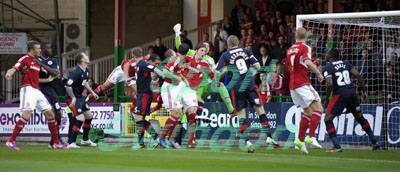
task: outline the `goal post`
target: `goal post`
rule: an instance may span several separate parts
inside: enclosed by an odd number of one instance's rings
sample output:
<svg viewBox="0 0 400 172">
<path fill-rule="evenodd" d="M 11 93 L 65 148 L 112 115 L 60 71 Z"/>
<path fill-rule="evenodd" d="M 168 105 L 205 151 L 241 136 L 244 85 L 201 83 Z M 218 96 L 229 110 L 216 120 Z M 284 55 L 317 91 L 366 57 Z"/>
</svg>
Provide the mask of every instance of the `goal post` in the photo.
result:
<svg viewBox="0 0 400 172">
<path fill-rule="evenodd" d="M 312 50 L 312 60 L 321 71 L 326 64 L 326 52 L 331 48 L 335 48 L 339 50 L 341 58 L 350 62 L 360 73 L 366 82 L 369 99 L 367 103 L 360 105 L 364 116 L 369 122 L 375 136 L 383 147 L 387 149 L 400 149 L 400 105 L 399 105 L 400 93 L 400 11 L 383 11 L 379 12 L 344 13 L 322 14 L 297 15 L 296 20 L 296 28 L 304 27 L 307 31 L 307 39 L 306 44 L 310 46 Z M 343 114 L 337 117 L 334 122 L 340 142 L 348 148 L 365 148 L 371 144 L 368 137 L 351 114 L 343 112 Z M 310 73 L 310 80 L 315 89 L 319 92 L 321 97 L 325 97 L 325 83 L 319 83 L 314 75 Z M 318 138 L 319 141 L 327 145 L 331 144 L 326 132 L 320 132 Z M 359 84 L 354 78 L 353 81 L 360 92 Z M 322 118 L 320 127 L 325 127 L 324 122 Z"/>
</svg>

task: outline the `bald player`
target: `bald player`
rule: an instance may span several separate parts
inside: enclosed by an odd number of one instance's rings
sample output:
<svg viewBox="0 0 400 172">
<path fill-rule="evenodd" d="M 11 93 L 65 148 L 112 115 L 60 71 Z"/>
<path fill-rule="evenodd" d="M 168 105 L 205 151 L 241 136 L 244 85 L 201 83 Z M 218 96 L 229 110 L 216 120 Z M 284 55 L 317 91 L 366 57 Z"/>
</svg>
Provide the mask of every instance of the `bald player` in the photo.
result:
<svg viewBox="0 0 400 172">
<path fill-rule="evenodd" d="M 294 103 L 298 107 L 303 108 L 304 114 L 300 121 L 299 133 L 297 138 L 294 143 L 302 152 L 307 154 L 308 152 L 306 148 L 305 143 L 310 144 L 319 148 L 322 148 L 317 141 L 315 137 L 315 131 L 319 124 L 323 109 L 321 104 L 321 100 L 318 94 L 315 90 L 310 83 L 308 74 L 308 70 L 312 71 L 317 77 L 319 82 L 323 82 L 323 76 L 316 67 L 311 61 L 311 47 L 305 44 L 306 38 L 306 30 L 303 28 L 298 28 L 295 37 L 296 41 L 287 51 L 287 59 L 288 63 L 286 63 L 291 76 L 289 85 L 290 89 L 290 93 Z M 305 139 L 305 133 L 309 127 L 309 134 Z"/>
</svg>

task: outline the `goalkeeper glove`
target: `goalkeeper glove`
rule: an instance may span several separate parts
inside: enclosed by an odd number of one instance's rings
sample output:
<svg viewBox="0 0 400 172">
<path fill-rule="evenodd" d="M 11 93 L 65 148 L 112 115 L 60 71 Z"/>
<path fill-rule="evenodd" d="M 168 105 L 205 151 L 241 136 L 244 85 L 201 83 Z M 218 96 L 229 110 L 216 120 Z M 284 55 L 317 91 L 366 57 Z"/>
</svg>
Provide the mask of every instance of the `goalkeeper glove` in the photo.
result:
<svg viewBox="0 0 400 172">
<path fill-rule="evenodd" d="M 179 37 L 181 33 L 181 24 L 180 23 L 176 24 L 173 28 L 173 29 L 175 32 L 176 37 Z"/>
</svg>

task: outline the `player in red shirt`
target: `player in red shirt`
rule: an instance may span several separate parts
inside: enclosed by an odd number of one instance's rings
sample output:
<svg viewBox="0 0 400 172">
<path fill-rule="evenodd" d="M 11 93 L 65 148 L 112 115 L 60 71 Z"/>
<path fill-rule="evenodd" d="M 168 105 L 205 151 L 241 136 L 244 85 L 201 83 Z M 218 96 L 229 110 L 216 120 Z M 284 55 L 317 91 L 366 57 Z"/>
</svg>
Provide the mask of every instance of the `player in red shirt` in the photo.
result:
<svg viewBox="0 0 400 172">
<path fill-rule="evenodd" d="M 41 66 L 47 71 L 52 74 L 57 74 L 54 70 L 46 66 L 41 64 L 37 59 L 41 51 L 39 42 L 29 42 L 27 46 L 28 54 L 20 58 L 17 62 L 12 68 L 8 70 L 5 76 L 6 80 L 11 80 L 13 75 L 17 71 L 21 72 L 22 81 L 20 91 L 20 108 L 23 112 L 22 116 L 16 124 L 11 137 L 6 143 L 9 148 L 15 150 L 20 150 L 15 143 L 16 138 L 29 120 L 31 116 L 33 110 L 36 109 L 41 112 L 45 115 L 48 122 L 48 126 L 52 136 L 54 143 L 53 147 L 59 149 L 70 149 L 59 142 L 57 125 L 53 111 L 51 106 L 43 94 L 40 90 L 39 83 L 39 73 Z"/>
<path fill-rule="evenodd" d="M 110 89 L 114 85 L 117 83 L 125 81 L 127 84 L 132 90 L 134 98 L 132 100 L 132 105 L 130 111 L 134 113 L 134 109 L 136 106 L 136 98 L 137 90 L 136 86 L 135 69 L 136 62 L 132 59 L 134 58 L 143 56 L 143 59 L 147 60 L 147 58 L 142 55 L 142 49 L 138 47 L 134 47 L 133 49 L 132 47 L 131 54 L 132 58 L 127 60 L 123 60 L 120 66 L 117 66 L 108 77 L 106 81 L 103 84 L 98 86 L 94 91 L 97 95 L 104 91 Z M 90 94 L 86 99 L 86 101 L 91 101 L 89 100 L 93 99 L 93 95 Z"/>
<path fill-rule="evenodd" d="M 287 54 L 287 67 L 290 73 L 290 84 L 289 84 L 291 96 L 295 105 L 304 109 L 304 114 L 300 121 L 300 125 L 298 137 L 294 143 L 303 153 L 308 153 L 304 141 L 317 147 L 322 148 L 318 143 L 315 137 L 315 131 L 319 124 L 323 109 L 321 104 L 319 95 L 311 85 L 309 80 L 308 71 L 309 70 L 316 74 L 319 82 L 323 82 L 323 76 L 316 67 L 311 61 L 311 48 L 305 44 L 306 38 L 306 31 L 303 27 L 296 30 L 296 42 L 288 49 Z M 309 127 L 309 133 L 307 138 L 304 138 L 306 131 Z"/>
</svg>

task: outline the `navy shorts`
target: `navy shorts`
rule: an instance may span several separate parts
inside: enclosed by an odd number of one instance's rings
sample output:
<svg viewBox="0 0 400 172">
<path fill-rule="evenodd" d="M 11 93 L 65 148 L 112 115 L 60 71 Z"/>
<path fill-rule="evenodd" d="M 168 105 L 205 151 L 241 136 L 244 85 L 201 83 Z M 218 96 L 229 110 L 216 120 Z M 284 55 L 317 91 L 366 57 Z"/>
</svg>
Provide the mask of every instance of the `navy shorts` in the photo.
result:
<svg viewBox="0 0 400 172">
<path fill-rule="evenodd" d="M 56 110 L 61 110 L 61 108 L 59 104 L 59 100 L 57 95 L 54 89 L 55 88 L 49 87 L 43 87 L 40 89 L 41 91 L 44 95 L 52 107 Z"/>
<path fill-rule="evenodd" d="M 82 113 L 90 110 L 88 103 L 83 99 L 85 98 L 76 98 L 76 102 L 74 107 L 71 108 L 72 111 L 75 116 L 77 116 L 81 114 L 84 114 Z M 69 106 L 72 100 L 73 99 L 67 99 L 67 105 Z"/>
<path fill-rule="evenodd" d="M 140 115 L 150 115 L 150 108 L 153 97 L 153 93 L 138 93 L 137 98 L 136 110 L 135 114 Z"/>
<path fill-rule="evenodd" d="M 231 92 L 231 97 L 235 111 L 236 112 L 242 110 L 242 109 L 247 107 L 250 103 L 250 106 L 255 106 L 253 105 L 261 106 L 262 102 L 260 100 L 260 95 L 256 88 L 257 87 L 249 87 L 251 88 L 247 88 L 244 92 L 240 92 L 236 90 L 232 89 Z"/>
<path fill-rule="evenodd" d="M 331 99 L 327 108 L 327 112 L 336 116 L 342 114 L 342 113 L 345 107 L 347 111 L 347 113 L 353 113 L 353 114 L 361 112 L 360 104 L 356 93 L 354 91 L 350 92 L 346 92 L 345 94 L 341 94 L 333 95 L 332 99 Z"/>
</svg>

